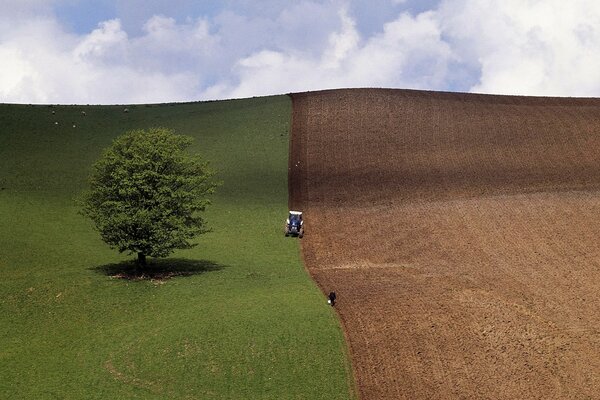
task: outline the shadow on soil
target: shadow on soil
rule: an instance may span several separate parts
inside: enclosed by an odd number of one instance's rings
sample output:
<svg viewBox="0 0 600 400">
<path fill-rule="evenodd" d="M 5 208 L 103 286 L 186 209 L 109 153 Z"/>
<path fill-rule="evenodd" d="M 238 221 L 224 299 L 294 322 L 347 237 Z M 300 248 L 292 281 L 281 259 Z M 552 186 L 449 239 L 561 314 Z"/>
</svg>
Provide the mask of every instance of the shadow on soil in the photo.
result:
<svg viewBox="0 0 600 400">
<path fill-rule="evenodd" d="M 92 270 L 110 277 L 131 280 L 167 280 L 174 277 L 195 275 L 207 272 L 222 270 L 226 266 L 205 260 L 194 260 L 178 258 L 171 258 L 169 259 L 149 259 L 146 268 L 141 268 L 134 260 L 119 262 L 121 263 L 108 264 L 90 268 Z"/>
</svg>

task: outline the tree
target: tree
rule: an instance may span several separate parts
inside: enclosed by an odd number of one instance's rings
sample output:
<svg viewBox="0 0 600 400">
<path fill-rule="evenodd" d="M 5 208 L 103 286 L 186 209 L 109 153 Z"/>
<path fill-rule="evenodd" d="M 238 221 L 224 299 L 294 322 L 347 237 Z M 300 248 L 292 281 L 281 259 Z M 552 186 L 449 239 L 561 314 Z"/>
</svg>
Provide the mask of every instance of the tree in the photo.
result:
<svg viewBox="0 0 600 400">
<path fill-rule="evenodd" d="M 106 243 L 112 248 L 131 254 L 137 253 L 137 261 L 140 267 L 146 267 L 146 256 L 157 257 L 166 257 L 176 249 L 187 249 L 196 245 L 190 241 L 198 235 L 207 232 L 204 219 L 200 215 L 210 203 L 208 196 L 214 192 L 217 184 L 213 179 L 214 173 L 198 155 L 191 155 L 185 151 L 192 144 L 192 138 L 176 134 L 171 130 L 160 128 L 153 128 L 146 130 L 136 130 L 128 132 L 117 138 L 93 166 L 93 171 L 89 179 L 90 189 L 82 194 L 80 202 L 82 215 L 90 218 Z"/>
</svg>

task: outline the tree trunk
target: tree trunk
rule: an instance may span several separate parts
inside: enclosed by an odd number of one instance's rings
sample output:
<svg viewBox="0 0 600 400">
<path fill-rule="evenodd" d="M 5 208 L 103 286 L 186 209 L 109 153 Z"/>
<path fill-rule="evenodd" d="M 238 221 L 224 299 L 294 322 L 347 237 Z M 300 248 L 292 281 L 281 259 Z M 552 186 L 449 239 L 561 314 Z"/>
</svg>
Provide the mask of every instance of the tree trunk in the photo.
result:
<svg viewBox="0 0 600 400">
<path fill-rule="evenodd" d="M 146 260 L 146 256 L 144 253 L 140 252 L 138 252 L 137 255 L 138 255 L 137 262 L 139 266 L 139 267 L 144 268 L 147 266 Z"/>
</svg>

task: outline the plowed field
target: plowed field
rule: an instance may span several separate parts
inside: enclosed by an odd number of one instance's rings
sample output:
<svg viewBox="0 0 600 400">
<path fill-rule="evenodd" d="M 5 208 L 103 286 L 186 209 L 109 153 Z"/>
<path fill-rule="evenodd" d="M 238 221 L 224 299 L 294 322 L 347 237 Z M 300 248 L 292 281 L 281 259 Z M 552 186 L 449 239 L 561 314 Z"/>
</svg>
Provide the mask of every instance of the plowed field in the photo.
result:
<svg viewBox="0 0 600 400">
<path fill-rule="evenodd" d="M 337 308 L 346 332 L 361 399 L 600 399 L 600 139 L 600 100 L 516 97 L 391 90 L 339 90 L 293 95 L 293 120 L 290 165 L 290 207 L 305 210 L 306 232 L 302 245 L 306 266 L 324 292 L 335 290 L 338 296 Z"/>
</svg>

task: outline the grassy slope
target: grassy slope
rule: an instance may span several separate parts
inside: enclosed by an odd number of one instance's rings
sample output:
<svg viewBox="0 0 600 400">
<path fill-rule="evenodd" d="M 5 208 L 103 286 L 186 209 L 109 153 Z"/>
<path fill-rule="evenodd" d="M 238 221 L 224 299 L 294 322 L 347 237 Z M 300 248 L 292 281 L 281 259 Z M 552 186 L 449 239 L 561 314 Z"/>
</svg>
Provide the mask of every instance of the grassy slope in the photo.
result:
<svg viewBox="0 0 600 400">
<path fill-rule="evenodd" d="M 290 102 L 287 96 L 224 102 L 129 107 L 130 113 L 123 113 L 123 107 L 59 107 L 0 105 L 0 189 L 0 224 L 0 398 L 71 398 L 328 399 L 348 399 L 348 373 L 342 335 L 334 316 L 302 267 L 296 240 L 283 238 L 281 227 L 287 205 L 287 161 Z M 102 273 L 102 267 L 128 258 L 107 248 L 71 201 L 84 186 L 89 167 L 114 137 L 128 129 L 162 125 L 196 138 L 195 146 L 220 172 L 219 177 L 224 183 L 206 217 L 214 231 L 200 238 L 197 248 L 176 253 L 175 257 L 210 262 L 213 267 L 188 277 L 178 277 L 161 284 L 148 281 L 136 282 L 113 279 Z"/>
</svg>

